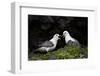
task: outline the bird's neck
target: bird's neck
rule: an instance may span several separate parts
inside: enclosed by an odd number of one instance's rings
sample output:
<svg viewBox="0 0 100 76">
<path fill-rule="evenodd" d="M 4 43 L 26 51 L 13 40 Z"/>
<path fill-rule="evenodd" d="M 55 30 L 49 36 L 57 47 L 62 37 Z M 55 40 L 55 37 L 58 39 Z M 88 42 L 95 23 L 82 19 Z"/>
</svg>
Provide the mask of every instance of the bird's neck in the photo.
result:
<svg viewBox="0 0 100 76">
<path fill-rule="evenodd" d="M 57 39 L 56 38 L 52 38 L 50 41 L 56 46 L 57 42 Z"/>
<path fill-rule="evenodd" d="M 66 36 L 65 40 L 66 38 L 66 41 L 72 40 L 73 42 L 73 38 L 69 35 L 67 36 Z"/>
</svg>

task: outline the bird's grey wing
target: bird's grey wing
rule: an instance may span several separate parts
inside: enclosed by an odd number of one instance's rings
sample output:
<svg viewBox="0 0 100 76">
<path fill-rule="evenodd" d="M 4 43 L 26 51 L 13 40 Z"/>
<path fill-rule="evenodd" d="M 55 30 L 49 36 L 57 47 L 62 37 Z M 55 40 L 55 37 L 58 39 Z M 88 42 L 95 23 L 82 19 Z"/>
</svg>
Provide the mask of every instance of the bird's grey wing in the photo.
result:
<svg viewBox="0 0 100 76">
<path fill-rule="evenodd" d="M 73 46 L 73 41 L 71 40 L 70 39 L 67 43 L 67 45 L 71 46 L 72 44 Z"/>
<path fill-rule="evenodd" d="M 79 41 L 75 39 L 76 46 L 80 46 L 80 45 Z"/>
<path fill-rule="evenodd" d="M 79 46 L 79 43 L 76 39 L 75 41 L 69 40 L 67 44 L 67 45 L 72 46 Z"/>
<path fill-rule="evenodd" d="M 50 41 L 46 41 L 44 42 L 38 46 L 42 47 L 51 47 L 55 45 Z"/>
</svg>

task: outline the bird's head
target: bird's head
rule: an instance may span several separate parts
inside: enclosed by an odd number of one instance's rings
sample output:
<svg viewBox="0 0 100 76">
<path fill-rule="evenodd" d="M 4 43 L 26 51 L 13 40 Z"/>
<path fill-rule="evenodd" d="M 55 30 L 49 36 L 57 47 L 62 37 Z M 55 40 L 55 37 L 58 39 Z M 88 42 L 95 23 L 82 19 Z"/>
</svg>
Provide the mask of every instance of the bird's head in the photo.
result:
<svg viewBox="0 0 100 76">
<path fill-rule="evenodd" d="M 64 31 L 63 34 L 64 38 L 66 36 L 70 36 L 69 35 L 68 31 Z"/>
<path fill-rule="evenodd" d="M 60 39 L 60 35 L 59 34 L 55 34 L 54 37 L 55 39 L 59 40 Z"/>
</svg>

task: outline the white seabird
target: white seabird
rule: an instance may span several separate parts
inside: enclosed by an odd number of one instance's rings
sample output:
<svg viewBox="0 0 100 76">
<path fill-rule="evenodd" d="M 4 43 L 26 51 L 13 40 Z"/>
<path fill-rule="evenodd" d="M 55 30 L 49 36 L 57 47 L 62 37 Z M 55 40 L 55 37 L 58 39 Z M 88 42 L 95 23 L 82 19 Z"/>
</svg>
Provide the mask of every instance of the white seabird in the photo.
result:
<svg viewBox="0 0 100 76">
<path fill-rule="evenodd" d="M 60 35 L 59 34 L 55 34 L 52 39 L 51 39 L 48 41 L 46 41 L 39 45 L 39 48 L 35 50 L 37 51 L 46 52 L 44 51 L 48 52 L 51 51 L 55 49 L 58 41 L 60 38 L 59 37 Z"/>
<path fill-rule="evenodd" d="M 65 39 L 65 43 L 68 45 L 73 46 L 71 45 L 76 46 L 80 46 L 79 42 L 77 40 L 72 37 L 71 36 L 68 31 L 65 31 L 64 30 L 63 35 Z"/>
</svg>

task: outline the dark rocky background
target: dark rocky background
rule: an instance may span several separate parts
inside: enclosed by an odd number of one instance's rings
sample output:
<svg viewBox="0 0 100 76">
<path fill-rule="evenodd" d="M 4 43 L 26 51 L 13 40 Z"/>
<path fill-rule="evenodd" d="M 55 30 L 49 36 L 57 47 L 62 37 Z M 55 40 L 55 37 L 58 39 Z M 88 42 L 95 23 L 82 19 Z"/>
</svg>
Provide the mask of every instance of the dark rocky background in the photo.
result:
<svg viewBox="0 0 100 76">
<path fill-rule="evenodd" d="M 28 45 L 29 51 L 31 51 L 39 47 L 37 45 L 41 43 L 46 40 L 48 40 L 52 38 L 54 34 L 58 33 L 58 34 L 62 35 L 63 31 L 67 30 L 71 35 L 73 38 L 77 39 L 80 43 L 81 44 L 85 46 L 88 46 L 88 18 L 86 17 L 71 17 L 65 16 L 67 17 L 63 16 L 51 16 L 35 15 L 28 15 Z M 65 45 L 64 39 L 60 40 L 59 39 L 57 46 L 56 50 L 58 48 L 64 47 Z"/>
</svg>

